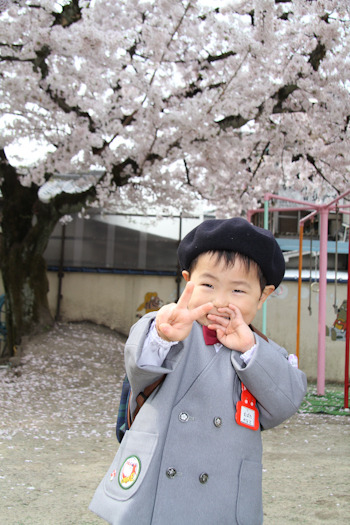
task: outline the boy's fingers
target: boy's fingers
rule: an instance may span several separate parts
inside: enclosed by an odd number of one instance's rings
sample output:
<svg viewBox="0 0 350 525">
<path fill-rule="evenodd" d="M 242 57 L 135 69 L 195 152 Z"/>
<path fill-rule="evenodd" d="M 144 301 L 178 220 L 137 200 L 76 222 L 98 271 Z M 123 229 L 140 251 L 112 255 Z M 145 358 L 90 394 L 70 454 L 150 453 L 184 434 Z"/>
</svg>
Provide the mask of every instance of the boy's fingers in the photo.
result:
<svg viewBox="0 0 350 525">
<path fill-rule="evenodd" d="M 218 328 L 217 331 L 217 338 L 220 340 L 224 337 L 225 333 L 221 328 Z"/>
<path fill-rule="evenodd" d="M 235 305 L 230 303 L 227 309 L 235 312 L 235 313 L 239 312 L 240 314 L 240 309 Z"/>
<path fill-rule="evenodd" d="M 208 319 L 213 323 L 211 324 L 216 324 L 224 326 L 226 326 L 229 324 L 230 320 L 230 318 L 226 318 L 222 316 L 218 316 L 213 314 L 209 314 L 208 317 Z"/>
<path fill-rule="evenodd" d="M 230 310 L 234 312 L 234 313 L 237 318 L 241 318 L 241 319 L 243 318 L 240 310 L 238 307 L 232 304 L 229 304 L 229 306 Z"/>
<path fill-rule="evenodd" d="M 196 320 L 203 316 L 204 315 L 208 314 L 211 309 L 213 308 L 213 304 L 211 303 L 207 303 L 203 305 L 202 305 L 191 310 L 191 316 L 192 320 Z"/>
<path fill-rule="evenodd" d="M 193 291 L 194 287 L 194 283 L 190 281 L 186 284 L 185 288 L 178 301 L 177 304 L 180 308 L 187 308 L 191 298 Z"/>
<path fill-rule="evenodd" d="M 228 314 L 228 315 L 230 318 L 230 320 L 237 320 L 242 319 L 242 315 L 240 309 L 236 306 L 232 304 L 229 304 L 229 307 L 227 307 L 219 308 L 218 310 L 220 314 Z"/>
<path fill-rule="evenodd" d="M 159 328 L 163 335 L 167 336 L 166 337 L 170 334 L 172 330 L 172 326 L 170 324 L 166 323 L 161 323 L 159 327 Z"/>
</svg>

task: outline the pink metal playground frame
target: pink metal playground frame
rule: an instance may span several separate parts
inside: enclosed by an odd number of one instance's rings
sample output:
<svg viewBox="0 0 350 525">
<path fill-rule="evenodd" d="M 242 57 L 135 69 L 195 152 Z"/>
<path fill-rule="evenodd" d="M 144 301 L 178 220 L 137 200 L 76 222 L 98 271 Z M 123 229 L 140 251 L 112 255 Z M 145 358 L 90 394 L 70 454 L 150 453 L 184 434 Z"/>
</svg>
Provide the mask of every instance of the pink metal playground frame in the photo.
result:
<svg viewBox="0 0 350 525">
<path fill-rule="evenodd" d="M 275 211 L 298 210 L 311 212 L 300 221 L 299 265 L 298 296 L 297 337 L 296 352 L 299 358 L 300 322 L 300 299 L 301 279 L 302 257 L 302 240 L 304 224 L 318 214 L 320 217 L 320 243 L 319 266 L 319 290 L 318 325 L 317 380 L 317 391 L 318 395 L 323 395 L 325 390 L 326 322 L 326 301 L 327 279 L 327 264 L 328 218 L 329 212 L 338 210 L 343 213 L 350 213 L 350 205 L 342 205 L 338 204 L 340 200 L 350 193 L 349 189 L 330 202 L 325 204 L 317 204 L 268 193 L 264 197 L 265 204 L 264 209 L 248 210 L 248 221 L 255 213 L 264 212 L 264 227 L 268 228 L 268 213 Z M 350 285 L 349 281 L 350 269 L 350 234 L 349 237 L 348 275 L 347 298 L 347 306 L 345 357 L 344 394 L 344 406 L 348 409 L 349 375 L 349 349 L 350 327 Z M 272 200 L 278 200 L 285 201 L 298 205 L 297 207 L 279 208 L 273 207 L 269 209 L 268 203 Z"/>
</svg>

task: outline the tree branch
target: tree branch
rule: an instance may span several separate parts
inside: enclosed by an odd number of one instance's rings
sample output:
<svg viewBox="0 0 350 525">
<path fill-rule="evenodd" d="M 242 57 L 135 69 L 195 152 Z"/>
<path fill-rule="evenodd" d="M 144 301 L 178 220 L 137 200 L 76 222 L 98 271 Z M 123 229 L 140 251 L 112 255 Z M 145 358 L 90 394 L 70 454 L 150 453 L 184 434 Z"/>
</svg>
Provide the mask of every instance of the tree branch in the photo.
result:
<svg viewBox="0 0 350 525">
<path fill-rule="evenodd" d="M 236 129 L 240 128 L 245 125 L 248 121 L 248 119 L 246 119 L 239 114 L 237 115 L 232 115 L 225 117 L 219 121 L 215 122 L 219 125 L 220 129 L 225 131 L 226 129 L 231 128 Z"/>
<path fill-rule="evenodd" d="M 277 102 L 273 108 L 273 112 L 274 114 L 278 113 L 282 113 L 289 112 L 287 109 L 283 108 L 283 104 L 291 94 L 295 91 L 299 89 L 297 85 L 295 84 L 289 84 L 282 86 L 277 92 L 273 94 L 271 98 L 274 100 L 277 100 Z"/>
<path fill-rule="evenodd" d="M 253 180 L 261 165 L 264 159 L 265 154 L 267 154 L 270 145 L 270 141 L 268 141 L 263 150 L 261 154 L 256 167 L 252 173 L 252 174 L 250 177 L 249 184 Z M 240 198 L 247 192 L 248 185 L 246 185 L 246 187 L 242 192 L 241 191 Z"/>
<path fill-rule="evenodd" d="M 113 176 L 113 182 L 119 187 L 126 185 L 132 175 L 123 173 L 126 169 L 126 168 L 130 167 L 134 175 L 139 174 L 139 167 L 136 161 L 129 157 L 122 162 L 117 164 L 112 167 L 111 172 Z"/>
<path fill-rule="evenodd" d="M 203 199 L 207 199 L 207 197 L 203 195 L 203 193 L 195 186 L 193 184 L 190 177 L 190 172 L 186 159 L 183 159 L 184 167 L 185 167 L 186 181 L 186 185 L 190 186 L 190 187 L 195 189 L 196 193 Z"/>
<path fill-rule="evenodd" d="M 206 59 L 209 63 L 227 59 L 229 57 L 238 55 L 237 54 L 237 53 L 233 51 L 227 51 L 229 52 L 225 52 L 218 55 L 214 55 L 208 54 L 208 56 Z"/>
<path fill-rule="evenodd" d="M 81 110 L 78 106 L 70 106 L 66 101 L 64 97 L 60 96 L 56 93 L 54 93 L 50 86 L 43 90 L 47 93 L 50 98 L 63 112 L 68 114 L 72 112 L 76 114 L 78 117 L 82 117 L 87 119 L 89 123 L 89 131 L 92 133 L 96 132 L 96 127 L 94 122 L 89 113 Z"/>
<path fill-rule="evenodd" d="M 314 71 L 318 71 L 321 61 L 325 58 L 327 50 L 325 45 L 321 43 L 319 39 L 317 37 L 317 44 L 314 50 L 310 53 L 308 62 L 310 63 Z"/>
<path fill-rule="evenodd" d="M 79 0 L 71 0 L 70 4 L 66 4 L 63 8 L 61 13 L 56 13 L 52 12 L 52 16 L 53 16 L 55 20 L 52 26 L 59 25 L 65 28 L 81 20 L 82 16 L 82 9 L 79 5 Z"/>
<path fill-rule="evenodd" d="M 307 161 L 313 166 L 317 174 L 331 187 L 338 193 L 339 196 L 340 192 L 325 176 L 320 169 L 316 164 L 314 157 L 307 153 L 306 156 Z"/>
<path fill-rule="evenodd" d="M 23 59 L 17 56 L 7 55 L 0 57 L 0 62 L 22 62 L 24 63 L 28 62 L 33 64 L 33 69 L 36 73 L 40 70 L 41 75 L 41 79 L 44 79 L 48 74 L 48 67 L 46 63 L 46 58 L 51 54 L 51 50 L 48 45 L 43 45 L 40 49 L 35 51 L 35 58 L 31 58 Z M 6 47 L 12 47 L 11 45 Z"/>
</svg>

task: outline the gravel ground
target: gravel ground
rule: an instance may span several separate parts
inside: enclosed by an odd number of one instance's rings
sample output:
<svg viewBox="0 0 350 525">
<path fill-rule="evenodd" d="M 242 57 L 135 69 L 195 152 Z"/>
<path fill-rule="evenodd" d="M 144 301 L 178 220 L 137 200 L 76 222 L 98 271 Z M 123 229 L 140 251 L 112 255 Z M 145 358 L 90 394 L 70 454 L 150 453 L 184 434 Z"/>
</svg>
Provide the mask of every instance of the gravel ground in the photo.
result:
<svg viewBox="0 0 350 525">
<path fill-rule="evenodd" d="M 106 523 L 87 510 L 95 489 L 112 461 L 118 445 L 115 436 L 115 423 L 120 390 L 124 374 L 123 361 L 123 337 L 107 328 L 86 323 L 56 325 L 52 331 L 35 336 L 25 341 L 21 349 L 21 363 L 17 368 L 0 368 L 0 390 L 1 402 L 0 425 L 0 525 L 96 525 Z M 303 414 L 297 414 L 277 428 L 263 433 L 264 451 L 264 479 L 263 484 L 265 525 L 311 524 L 348 525 L 350 513 L 350 417 Z"/>
</svg>

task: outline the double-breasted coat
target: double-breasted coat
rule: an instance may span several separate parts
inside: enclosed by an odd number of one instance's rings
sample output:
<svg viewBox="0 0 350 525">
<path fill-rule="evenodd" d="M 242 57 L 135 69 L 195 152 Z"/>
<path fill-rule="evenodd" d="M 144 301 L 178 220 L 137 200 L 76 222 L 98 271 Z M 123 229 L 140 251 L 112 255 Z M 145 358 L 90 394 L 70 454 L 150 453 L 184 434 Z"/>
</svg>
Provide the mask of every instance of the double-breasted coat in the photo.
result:
<svg viewBox="0 0 350 525">
<path fill-rule="evenodd" d="M 238 352 L 222 347 L 219 352 L 204 343 L 201 326 L 196 322 L 187 339 L 172 347 L 162 366 L 141 368 L 137 364 L 149 326 L 155 314 L 151 313 L 143 317 L 132 329 L 125 347 L 126 370 L 134 393 L 139 393 L 161 375 L 166 374 L 164 382 L 150 397 L 139 412 L 130 430 L 126 433 L 113 462 L 99 486 L 90 505 L 91 510 L 112 524 L 137 523 L 141 525 L 215 525 L 257 525 L 263 522 L 262 499 L 262 457 L 261 430 L 276 426 L 296 412 L 306 392 L 306 379 L 304 373 L 289 364 L 287 351 L 271 341 L 267 342 L 257 335 L 258 348 L 249 364 L 245 365 Z M 257 431 L 238 425 L 235 420 L 236 403 L 241 399 L 242 381 L 257 401 L 260 426 Z"/>
</svg>

